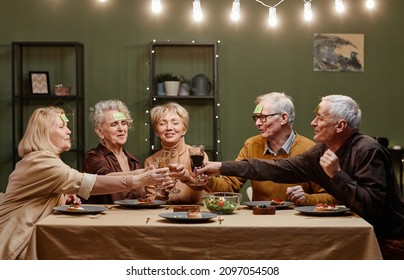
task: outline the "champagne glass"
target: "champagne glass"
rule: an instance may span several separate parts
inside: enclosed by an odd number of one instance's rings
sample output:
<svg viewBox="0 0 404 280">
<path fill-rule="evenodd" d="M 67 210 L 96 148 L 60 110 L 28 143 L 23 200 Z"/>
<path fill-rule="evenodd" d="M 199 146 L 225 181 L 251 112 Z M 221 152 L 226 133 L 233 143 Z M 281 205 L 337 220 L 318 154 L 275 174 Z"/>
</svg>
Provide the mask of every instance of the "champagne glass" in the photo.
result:
<svg viewBox="0 0 404 280">
<path fill-rule="evenodd" d="M 176 172 L 179 162 L 179 156 L 177 151 L 173 149 L 168 151 L 168 158 L 169 158 L 167 166 L 169 167 L 171 173 L 172 172 Z M 176 187 L 176 184 L 177 180 L 175 180 L 175 184 L 173 188 L 170 191 L 170 193 L 177 194 L 181 192 L 181 190 Z"/>
<path fill-rule="evenodd" d="M 169 159 L 169 155 L 168 151 L 163 150 L 159 151 L 159 154 L 154 157 L 154 166 L 157 168 L 162 168 L 167 166 Z M 163 189 L 161 184 L 157 184 L 156 186 L 155 184 L 156 192 L 155 197 L 158 196 L 162 198 L 166 196 L 161 192 L 162 190 Z"/>
<path fill-rule="evenodd" d="M 196 173 L 196 170 L 203 167 L 204 153 L 204 146 L 202 145 L 193 145 L 189 148 L 189 152 L 191 160 L 191 164 L 193 172 Z M 198 183 L 199 180 L 203 180 L 202 175 L 197 174 L 195 178 Z"/>
</svg>

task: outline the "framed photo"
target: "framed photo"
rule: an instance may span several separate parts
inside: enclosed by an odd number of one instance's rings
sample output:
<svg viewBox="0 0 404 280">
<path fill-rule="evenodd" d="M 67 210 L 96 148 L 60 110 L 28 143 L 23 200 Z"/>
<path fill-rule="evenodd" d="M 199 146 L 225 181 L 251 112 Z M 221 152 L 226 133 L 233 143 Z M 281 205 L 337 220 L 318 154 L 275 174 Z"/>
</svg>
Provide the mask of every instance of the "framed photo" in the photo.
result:
<svg viewBox="0 0 404 280">
<path fill-rule="evenodd" d="M 31 93 L 33 94 L 37 94 L 42 95 L 50 94 L 49 76 L 49 72 L 47 72 L 29 71 L 29 77 L 31 89 Z"/>
</svg>

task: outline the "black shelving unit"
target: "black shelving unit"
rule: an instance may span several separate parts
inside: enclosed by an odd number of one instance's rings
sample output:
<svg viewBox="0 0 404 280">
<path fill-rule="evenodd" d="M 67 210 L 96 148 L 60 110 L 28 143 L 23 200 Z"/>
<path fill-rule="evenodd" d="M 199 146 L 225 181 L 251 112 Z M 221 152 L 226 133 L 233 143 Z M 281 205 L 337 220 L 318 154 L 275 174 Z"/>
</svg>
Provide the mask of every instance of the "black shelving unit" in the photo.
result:
<svg viewBox="0 0 404 280">
<path fill-rule="evenodd" d="M 190 114 L 190 125 L 186 137 L 186 144 L 203 144 L 205 147 L 210 159 L 218 160 L 220 153 L 219 149 L 220 141 L 219 137 L 220 133 L 220 125 L 219 110 L 220 106 L 219 99 L 218 68 L 218 44 L 213 42 L 203 42 L 199 43 L 191 42 L 154 42 L 149 43 L 149 107 L 150 109 L 156 105 L 168 102 L 176 102 L 187 108 Z M 177 76 L 183 76 L 190 80 L 197 74 L 205 74 L 210 80 L 212 85 L 210 94 L 205 96 L 196 95 L 182 96 L 178 96 L 157 95 L 156 74 L 171 73 Z M 150 125 L 149 139 L 150 143 L 150 155 L 160 149 L 152 126 Z"/>
<path fill-rule="evenodd" d="M 82 160 L 84 153 L 84 45 L 79 42 L 12 42 L 12 110 L 13 118 L 12 123 L 13 167 L 19 159 L 17 148 L 18 144 L 24 133 L 29 118 L 34 110 L 39 107 L 52 105 L 62 107 L 65 111 L 70 123 L 69 127 L 72 131 L 72 147 L 70 151 L 64 152 L 61 156 L 65 162 L 75 168 L 80 169 Z M 31 72 L 39 72 L 48 74 L 48 83 L 50 91 L 44 94 L 32 93 L 29 74 Z M 71 95 L 61 96 L 54 95 L 53 87 L 58 84 L 71 87 Z"/>
</svg>

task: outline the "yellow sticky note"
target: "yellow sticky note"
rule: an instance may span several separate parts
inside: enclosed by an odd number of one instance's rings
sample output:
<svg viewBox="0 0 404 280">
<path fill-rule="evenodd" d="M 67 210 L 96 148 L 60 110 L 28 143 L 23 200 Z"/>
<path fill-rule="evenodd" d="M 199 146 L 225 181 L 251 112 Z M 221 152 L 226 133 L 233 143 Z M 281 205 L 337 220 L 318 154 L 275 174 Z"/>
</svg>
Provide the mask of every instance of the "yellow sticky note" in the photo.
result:
<svg viewBox="0 0 404 280">
<path fill-rule="evenodd" d="M 65 114 L 61 114 L 61 116 L 60 116 L 63 122 L 66 123 L 70 120 L 66 117 L 66 115 Z"/>
<path fill-rule="evenodd" d="M 113 113 L 113 117 L 114 121 L 125 120 L 126 120 L 126 118 L 124 114 L 125 113 L 119 112 L 115 112 L 117 113 Z"/>
<path fill-rule="evenodd" d="M 263 106 L 258 104 L 255 108 L 253 113 L 256 114 L 258 114 L 262 112 L 263 108 Z"/>
</svg>

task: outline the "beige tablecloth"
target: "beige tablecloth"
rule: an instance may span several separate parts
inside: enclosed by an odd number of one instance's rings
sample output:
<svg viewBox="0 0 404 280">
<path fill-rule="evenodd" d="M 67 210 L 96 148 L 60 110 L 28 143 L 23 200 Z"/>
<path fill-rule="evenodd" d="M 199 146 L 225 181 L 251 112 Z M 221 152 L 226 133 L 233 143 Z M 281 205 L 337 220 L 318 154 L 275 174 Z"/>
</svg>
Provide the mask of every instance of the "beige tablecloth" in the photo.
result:
<svg viewBox="0 0 404 280">
<path fill-rule="evenodd" d="M 295 210 L 278 210 L 275 215 L 254 215 L 251 209 L 243 206 L 232 215 L 224 215 L 224 221 L 220 224 L 217 217 L 206 223 L 191 224 L 175 223 L 159 217 L 160 213 L 173 211 L 164 206 L 157 209 L 126 209 L 115 207 L 106 211 L 99 217 L 94 219 L 87 215 L 75 215 L 53 214 L 37 224 L 32 238 L 31 251 L 38 259 L 201 259 L 278 259 L 286 260 L 297 259 L 320 259 L 382 259 L 372 226 L 361 218 L 354 214 L 348 216 L 322 217 L 305 216 Z"/>
</svg>

